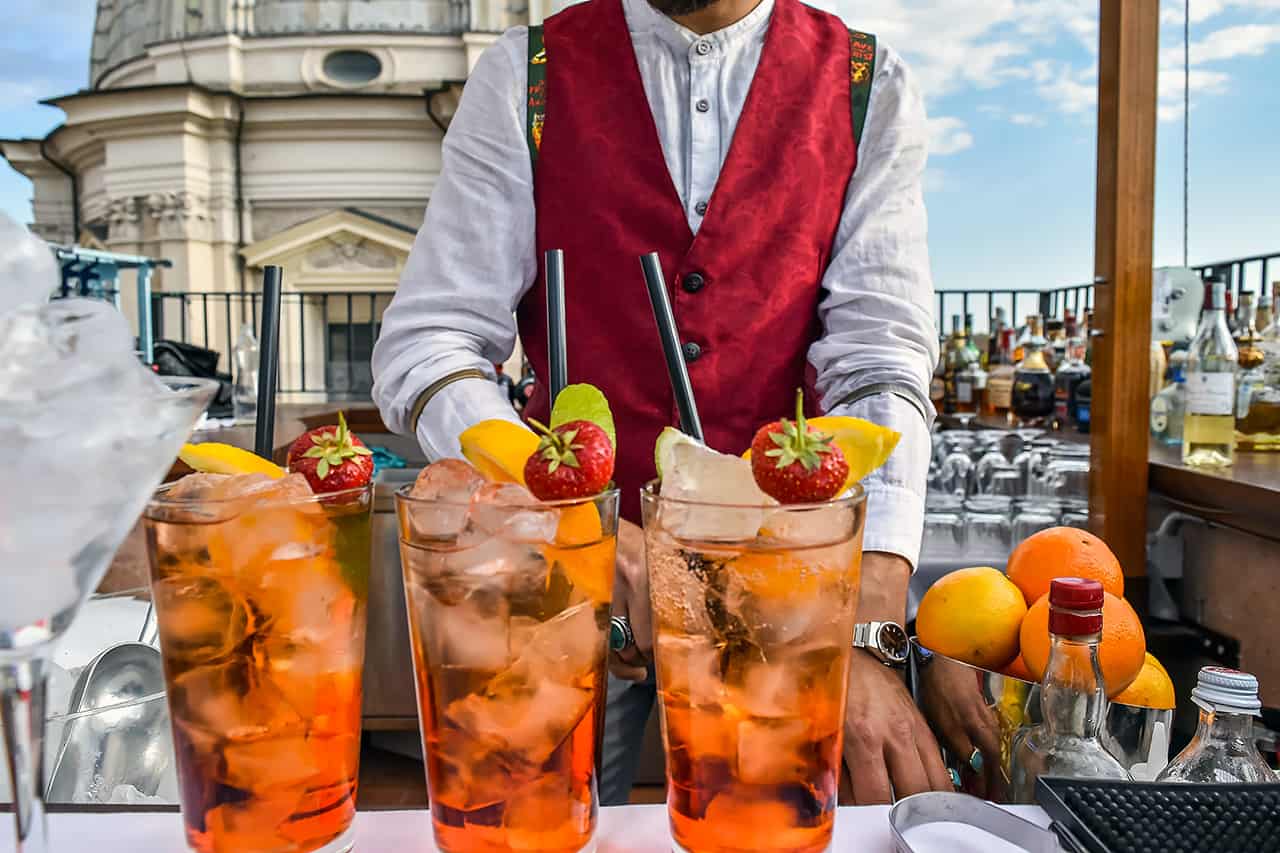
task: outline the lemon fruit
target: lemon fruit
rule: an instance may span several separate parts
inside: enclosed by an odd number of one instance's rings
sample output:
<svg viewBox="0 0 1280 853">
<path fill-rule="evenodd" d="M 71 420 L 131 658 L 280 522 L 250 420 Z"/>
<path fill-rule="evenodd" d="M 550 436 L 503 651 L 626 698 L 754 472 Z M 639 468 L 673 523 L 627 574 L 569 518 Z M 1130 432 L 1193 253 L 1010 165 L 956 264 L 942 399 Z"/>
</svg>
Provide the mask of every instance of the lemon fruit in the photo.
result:
<svg viewBox="0 0 1280 853">
<path fill-rule="evenodd" d="M 490 482 L 512 482 L 524 485 L 524 469 L 526 461 L 536 451 L 540 440 L 538 436 L 524 426 L 505 419 L 490 419 L 478 423 L 464 431 L 459 437 L 462 452 L 465 458 Z"/>
<path fill-rule="evenodd" d="M 917 630 L 920 642 L 927 649 L 981 668 L 999 670 L 1010 664 L 1019 655 L 1019 634 L 1027 609 L 1021 590 L 996 569 L 988 567 L 975 567 L 952 572 L 932 585 L 922 599 L 917 612 Z"/>
<path fill-rule="evenodd" d="M 221 443 L 210 442 L 197 444 L 184 444 L 178 455 L 183 462 L 197 472 L 232 475 L 243 474 L 264 474 L 274 479 L 284 478 L 286 472 L 283 468 L 244 449 Z"/>
</svg>

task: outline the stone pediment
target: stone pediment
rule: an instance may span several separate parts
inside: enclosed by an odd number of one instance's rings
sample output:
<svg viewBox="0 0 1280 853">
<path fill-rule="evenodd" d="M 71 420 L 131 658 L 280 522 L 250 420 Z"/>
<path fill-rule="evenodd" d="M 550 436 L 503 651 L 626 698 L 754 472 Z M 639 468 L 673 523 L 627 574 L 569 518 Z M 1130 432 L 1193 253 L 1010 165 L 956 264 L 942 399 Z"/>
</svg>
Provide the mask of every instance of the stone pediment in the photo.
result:
<svg viewBox="0 0 1280 853">
<path fill-rule="evenodd" d="M 258 268 L 269 265 L 281 266 L 286 270 L 285 287 L 293 289 L 342 285 L 345 289 L 384 288 L 395 285 L 413 242 L 415 231 L 398 223 L 354 209 L 343 209 L 300 223 L 248 246 L 242 252 L 248 266 Z"/>
</svg>

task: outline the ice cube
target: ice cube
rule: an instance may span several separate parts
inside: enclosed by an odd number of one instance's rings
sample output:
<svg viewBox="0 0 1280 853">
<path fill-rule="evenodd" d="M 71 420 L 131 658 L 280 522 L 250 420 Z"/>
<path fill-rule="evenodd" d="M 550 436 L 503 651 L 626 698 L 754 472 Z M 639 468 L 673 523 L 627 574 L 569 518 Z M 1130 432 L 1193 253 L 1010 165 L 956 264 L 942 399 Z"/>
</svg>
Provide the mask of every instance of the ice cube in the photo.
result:
<svg viewBox="0 0 1280 853">
<path fill-rule="evenodd" d="M 568 684 L 586 677 L 605 655 L 604 635 L 596 621 L 595 609 L 592 602 L 586 601 L 571 607 L 533 629 L 523 647 L 515 650 L 517 657 L 511 669 L 522 678 L 531 681 L 546 679 L 561 684 Z"/>
<path fill-rule="evenodd" d="M 660 531 L 646 530 L 648 566 L 652 605 L 656 622 L 670 629 L 679 630 L 692 635 L 711 635 L 713 628 L 706 607 L 710 574 L 722 571 L 722 564 L 700 552 L 674 547 Z"/>
<path fill-rule="evenodd" d="M 243 599 L 213 577 L 172 575 L 156 582 L 152 588 L 163 651 L 168 658 L 187 664 L 209 661 L 223 656 L 240 644 L 248 633 L 248 613 Z"/>
<path fill-rule="evenodd" d="M 807 721 L 802 718 L 746 719 L 739 723 L 737 729 L 737 758 L 738 780 L 746 784 L 779 785 L 795 782 L 804 783 L 808 781 L 810 767 L 805 758 L 805 753 L 813 750 Z"/>
<path fill-rule="evenodd" d="M 512 483 L 490 483 L 481 487 L 474 495 L 470 515 L 470 523 L 479 530 L 491 535 L 504 537 L 512 541 L 531 543 L 549 543 L 554 541 L 559 526 L 559 510 L 545 505 L 522 486 Z"/>
<path fill-rule="evenodd" d="M 502 760 L 515 769 L 534 770 L 541 767 L 570 734 L 593 704 L 590 690 L 544 681 L 531 685 L 499 677 L 486 695 L 473 694 L 451 704 L 445 714 L 447 720 L 470 735 L 485 740 L 498 740 L 502 745 Z"/>
<path fill-rule="evenodd" d="M 211 838 L 217 839 L 211 853 L 226 853 L 259 849 L 267 838 L 273 844 L 269 849 L 277 851 L 294 850 L 298 847 L 283 836 L 288 823 L 306 794 L 301 788 L 254 795 L 242 800 L 217 806 L 209 810 L 205 818 L 205 825 Z"/>
<path fill-rule="evenodd" d="M 660 525 L 673 535 L 683 540 L 733 542 L 753 539 L 760 527 L 767 507 L 778 503 L 763 493 L 756 484 L 748 461 L 739 457 L 721 454 L 694 443 L 677 444 L 672 453 L 674 471 L 664 474 L 661 496 L 678 501 L 662 505 Z"/>
<path fill-rule="evenodd" d="M 759 531 L 761 537 L 787 547 L 812 547 L 847 541 L 855 531 L 854 523 L 862 507 L 839 504 L 830 504 L 809 509 L 780 508 L 766 513 Z"/>
<path fill-rule="evenodd" d="M 304 734 L 306 723 L 280 691 L 254 667 L 248 657 L 239 657 L 226 662 L 198 667 L 176 677 L 172 683 L 170 700 L 176 722 L 185 729 L 196 729 L 197 742 L 207 742 L 209 738 L 242 741 Z"/>
<path fill-rule="evenodd" d="M 511 660 L 509 637 L 509 607 L 505 597 L 496 592 L 474 591 L 454 606 L 443 605 L 427 592 L 415 586 L 410 588 L 411 605 L 417 614 L 417 624 L 427 645 L 427 658 L 433 666 L 447 666 L 492 672 L 506 669 Z"/>
<path fill-rule="evenodd" d="M 253 739 L 232 739 L 222 748 L 223 764 L 220 781 L 235 787 L 256 792 L 289 789 L 301 791 L 320 775 L 322 769 L 312 748 L 309 737 L 305 732 L 278 735 L 269 735 Z"/>
<path fill-rule="evenodd" d="M 721 650 L 709 636 L 690 636 L 660 632 L 657 637 L 657 656 L 663 693 L 683 697 L 693 708 L 717 706 L 726 698 L 726 688 L 720 672 Z"/>
<path fill-rule="evenodd" d="M 204 500 L 217 500 L 223 493 L 233 479 L 233 475 L 201 472 L 196 472 L 184 476 L 171 484 L 165 492 L 166 497 L 173 500 L 191 501 Z"/>
<path fill-rule="evenodd" d="M 503 814 L 503 823 L 508 842 L 514 850 L 551 850 L 563 846 L 563 839 L 576 834 L 586 838 L 591 829 L 591 806 L 575 797 L 571 779 L 562 774 L 547 774 L 512 793 Z"/>
<path fill-rule="evenodd" d="M 469 503 L 472 497 L 486 482 L 482 475 L 467 462 L 455 459 L 445 459 L 431 464 L 421 471 L 410 491 L 410 496 L 416 499 L 465 505 Z"/>
<path fill-rule="evenodd" d="M 812 678 L 812 674 L 801 670 L 797 665 L 798 661 L 789 660 L 784 663 L 757 663 L 749 666 L 745 670 L 740 699 L 740 703 L 746 711 L 756 717 L 769 718 L 792 716 L 804 712 L 804 698 L 803 689 L 804 679 Z"/>
<path fill-rule="evenodd" d="M 19 306 L 44 303 L 61 281 L 60 269 L 50 245 L 4 213 L 0 213 L 0 283 L 0 316 Z"/>
</svg>

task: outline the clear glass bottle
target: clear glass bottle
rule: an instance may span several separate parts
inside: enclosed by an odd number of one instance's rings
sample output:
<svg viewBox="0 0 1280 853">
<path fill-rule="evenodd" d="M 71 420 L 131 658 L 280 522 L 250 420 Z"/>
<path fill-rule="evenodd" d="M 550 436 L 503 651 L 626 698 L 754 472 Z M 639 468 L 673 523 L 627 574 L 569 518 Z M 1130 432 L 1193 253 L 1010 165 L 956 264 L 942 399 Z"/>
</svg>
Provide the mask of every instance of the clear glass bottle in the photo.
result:
<svg viewBox="0 0 1280 853">
<path fill-rule="evenodd" d="M 1192 699 L 1201 709 L 1196 733 L 1191 742 L 1157 777 L 1157 782 L 1206 783 L 1278 783 L 1280 779 L 1259 753 L 1254 737 L 1253 720 L 1261 711 L 1257 679 L 1252 675 L 1234 670 L 1216 667 L 1205 667 L 1200 671 L 1196 688 L 1192 691 Z"/>
<path fill-rule="evenodd" d="M 1029 335 L 1023 346 L 1025 355 L 1014 370 L 1011 406 L 1013 421 L 1017 426 L 1030 427 L 1046 425 L 1053 416 L 1054 408 L 1054 387 L 1053 376 L 1044 357 L 1045 340 L 1042 335 L 1039 315 L 1029 318 Z"/>
<path fill-rule="evenodd" d="M 964 365 L 963 360 L 965 356 L 963 334 L 961 328 L 959 315 L 952 315 L 951 326 L 952 330 L 947 342 L 944 354 L 944 390 L 943 413 L 952 414 L 957 411 L 958 390 L 956 383 L 957 376 Z"/>
<path fill-rule="evenodd" d="M 1102 623 L 1103 588 L 1098 581 L 1075 578 L 1058 578 L 1051 582 L 1049 628 L 1051 639 L 1049 656 L 1040 694 L 1042 722 L 1019 732 L 1013 740 L 1011 763 L 1011 803 L 1034 804 L 1036 781 L 1042 776 L 1059 776 L 1068 778 L 1130 780 L 1130 775 L 1102 743 L 1101 736 L 1107 705 L 1098 657 Z"/>
<path fill-rule="evenodd" d="M 1153 398 L 1150 409 L 1150 425 L 1152 438 L 1165 445 L 1176 446 L 1182 444 L 1185 407 L 1185 371 L 1186 353 L 1176 351 L 1170 358 L 1169 383 Z"/>
<path fill-rule="evenodd" d="M 1189 348 L 1186 371 L 1186 405 L 1182 451 L 1183 463 L 1190 466 L 1211 467 L 1225 467 L 1233 464 L 1235 452 L 1236 375 L 1238 352 L 1226 324 L 1225 303 L 1225 285 L 1220 277 L 1215 277 L 1205 284 L 1205 306 L 1196 335 Z"/>
<path fill-rule="evenodd" d="M 259 346 L 252 323 L 245 322 L 242 326 L 232 354 L 234 366 L 233 389 L 233 412 L 236 423 L 241 424 L 254 423 L 256 419 L 259 361 Z"/>
<path fill-rule="evenodd" d="M 972 331 L 972 315 L 966 315 L 966 324 L 964 330 L 955 381 L 956 393 L 955 412 L 975 415 L 979 410 L 986 388 L 988 375 L 981 365 L 981 351 L 974 345 Z"/>
</svg>

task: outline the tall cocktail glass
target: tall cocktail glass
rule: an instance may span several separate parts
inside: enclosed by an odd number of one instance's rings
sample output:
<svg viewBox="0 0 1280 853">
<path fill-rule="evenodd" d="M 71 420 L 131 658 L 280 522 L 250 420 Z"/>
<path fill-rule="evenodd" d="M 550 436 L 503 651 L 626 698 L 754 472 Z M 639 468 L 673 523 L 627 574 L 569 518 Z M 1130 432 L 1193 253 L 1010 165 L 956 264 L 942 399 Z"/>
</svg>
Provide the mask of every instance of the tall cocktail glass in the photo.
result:
<svg viewBox="0 0 1280 853">
<path fill-rule="evenodd" d="M 369 572 L 372 486 L 317 497 L 299 473 L 273 480 L 264 475 L 193 475 L 159 491 L 146 510 L 148 544 L 187 842 L 197 853 L 338 853 L 352 848 L 361 725 L 361 688 Z"/>
<path fill-rule="evenodd" d="M 860 575 L 864 495 L 814 505 L 738 506 L 662 498 L 651 484 L 642 495 L 646 548 L 655 635 L 655 656 L 667 759 L 669 816 L 676 849 L 690 853 L 738 853 L 766 851 L 817 853 L 830 845 L 837 802 L 848 669 Z"/>
<path fill-rule="evenodd" d="M 408 487 L 397 493 L 403 569 L 436 845 L 447 852 L 580 851 L 592 843 L 597 817 L 597 748 L 604 716 L 606 640 L 615 561 L 618 491 L 579 501 L 539 504 L 517 486 L 489 484 L 468 503 L 413 498 Z"/>
<path fill-rule="evenodd" d="M 131 354 L 105 351 L 117 344 L 115 322 L 124 323 L 112 306 L 66 301 L 0 318 L 0 405 L 0 443 L 5 447 L 7 488 L 0 491 L 0 567 L 0 703 L 13 797 L 18 853 L 43 853 L 48 850 L 43 793 L 43 743 L 45 723 L 45 678 L 53 641 L 66 631 L 80 607 L 95 590 L 150 494 L 174 462 L 177 452 L 218 388 L 214 381 L 148 377 Z M 28 355 L 45 359 L 37 379 L 23 379 L 21 360 Z M 83 364 L 74 356 L 78 348 L 94 350 Z"/>
</svg>

